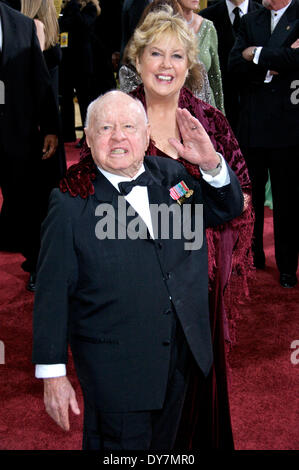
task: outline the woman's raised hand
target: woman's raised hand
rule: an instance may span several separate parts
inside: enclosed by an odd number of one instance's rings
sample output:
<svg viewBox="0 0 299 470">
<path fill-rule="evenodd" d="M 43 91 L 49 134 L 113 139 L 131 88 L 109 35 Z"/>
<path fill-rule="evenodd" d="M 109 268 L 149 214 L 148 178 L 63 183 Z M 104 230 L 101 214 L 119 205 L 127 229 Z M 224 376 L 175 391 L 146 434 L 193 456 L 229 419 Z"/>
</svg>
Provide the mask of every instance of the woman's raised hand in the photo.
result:
<svg viewBox="0 0 299 470">
<path fill-rule="evenodd" d="M 219 158 L 209 137 L 199 120 L 192 116 L 188 110 L 178 108 L 176 112 L 177 123 L 182 139 L 182 143 L 174 138 L 170 138 L 169 142 L 177 151 L 179 156 L 192 163 L 199 165 L 202 170 L 210 170 L 216 168 L 219 162 Z"/>
</svg>

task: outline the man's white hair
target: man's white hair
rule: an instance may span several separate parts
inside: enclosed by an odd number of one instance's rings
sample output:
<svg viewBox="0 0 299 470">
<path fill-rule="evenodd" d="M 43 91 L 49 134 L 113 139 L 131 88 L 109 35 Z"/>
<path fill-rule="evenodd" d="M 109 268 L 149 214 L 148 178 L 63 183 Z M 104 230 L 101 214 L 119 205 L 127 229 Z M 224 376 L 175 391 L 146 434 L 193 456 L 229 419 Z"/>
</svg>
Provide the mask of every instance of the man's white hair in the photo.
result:
<svg viewBox="0 0 299 470">
<path fill-rule="evenodd" d="M 100 96 L 90 103 L 87 109 L 85 124 L 85 128 L 89 129 L 92 124 L 95 115 L 101 105 L 103 101 L 110 97 L 123 95 L 131 99 L 132 101 L 133 102 L 137 104 L 141 111 L 144 117 L 145 123 L 148 124 L 148 118 L 145 110 L 143 105 L 140 100 L 125 93 L 119 90 L 112 90 Z"/>
</svg>

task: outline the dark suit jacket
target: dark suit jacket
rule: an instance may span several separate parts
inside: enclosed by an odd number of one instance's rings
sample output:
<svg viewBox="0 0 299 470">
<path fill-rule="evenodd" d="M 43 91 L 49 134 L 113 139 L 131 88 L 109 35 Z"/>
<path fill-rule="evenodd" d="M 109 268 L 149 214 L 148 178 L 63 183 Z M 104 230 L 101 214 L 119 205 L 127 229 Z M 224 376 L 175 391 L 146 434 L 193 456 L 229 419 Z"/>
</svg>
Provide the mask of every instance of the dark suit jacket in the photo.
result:
<svg viewBox="0 0 299 470">
<path fill-rule="evenodd" d="M 136 27 L 140 19 L 143 12 L 146 7 L 150 2 L 149 0 L 125 0 L 123 5 L 122 14 L 122 19 L 121 17 L 122 25 L 121 51 L 121 58 L 122 58 L 124 50 L 129 40 L 133 34 Z"/>
<path fill-rule="evenodd" d="M 58 134 L 58 112 L 49 74 L 36 36 L 34 22 L 30 19 L 0 2 L 0 14 L 3 30 L 3 43 L 2 58 L 0 66 L 0 78 L 5 84 L 5 105 L 0 105 L 0 140 L 1 152 L 16 161 L 39 158 L 41 154 L 43 137 L 47 134 Z"/>
<path fill-rule="evenodd" d="M 126 225 L 118 211 L 118 197 L 126 204 L 125 200 L 99 171 L 94 184 L 95 193 L 86 199 L 74 198 L 57 190 L 53 190 L 48 217 L 44 223 L 34 310 L 34 335 L 33 362 L 41 364 L 67 363 L 68 341 L 70 341 L 78 376 L 85 394 L 103 411 L 124 411 L 160 409 L 164 401 L 169 368 L 172 315 L 172 304 L 181 323 L 191 350 L 202 372 L 207 376 L 212 363 L 212 348 L 209 321 L 208 298 L 208 272 L 206 243 L 204 239 L 202 248 L 197 250 L 185 249 L 186 238 L 176 239 L 171 232 L 169 239 L 107 239 L 99 240 L 95 234 L 96 223 L 106 223 L 99 211 L 100 204 L 112 204 L 116 217 L 109 217 L 109 222 L 126 230 L 133 218 L 128 216 Z M 212 188 L 208 183 L 195 181 L 180 164 L 169 159 L 154 157 L 145 157 L 145 165 L 153 176 L 154 184 L 148 187 L 150 204 L 178 205 L 170 197 L 169 188 L 183 180 L 195 192 L 190 199 L 193 209 L 195 203 L 204 203 L 204 225 L 215 226 L 233 218 L 241 213 L 243 205 L 242 193 L 236 177 L 230 169 L 231 184 L 219 189 Z M 193 211 L 188 220 L 196 223 Z"/>
<path fill-rule="evenodd" d="M 60 32 L 68 32 L 68 47 L 62 48 L 62 51 L 64 67 L 63 73 L 83 77 L 87 77 L 92 75 L 94 66 L 93 45 L 93 38 L 95 25 L 97 17 L 97 11 L 95 6 L 92 2 L 88 2 L 82 9 L 79 3 L 75 0 L 70 0 L 62 10 L 59 20 L 59 24 Z"/>
<path fill-rule="evenodd" d="M 123 0 L 114 0 L 113 2 L 110 0 L 100 0 L 101 14 L 97 17 L 95 27 L 96 34 L 104 45 L 106 49 L 107 55 L 108 53 L 111 59 L 112 52 L 120 52 L 121 46 L 121 40 L 122 32 L 121 19 L 123 3 Z"/>
<path fill-rule="evenodd" d="M 294 86 L 298 79 L 299 61 L 299 49 L 290 48 L 292 44 L 299 36 L 299 5 L 297 1 L 293 1 L 281 18 L 272 34 L 270 29 L 271 19 L 271 12 L 265 8 L 260 9 L 242 17 L 238 38 L 230 54 L 229 67 L 231 78 L 240 89 L 240 102 L 241 107 L 239 140 L 242 147 L 263 147 L 272 148 L 294 146 L 299 145 L 299 103 L 294 94 Z M 263 46 L 258 65 L 243 59 L 241 51 L 250 46 Z M 263 82 L 268 70 L 273 70 L 279 73 L 267 85 Z"/>
<path fill-rule="evenodd" d="M 231 23 L 228 12 L 225 0 L 221 0 L 216 3 L 200 11 L 200 15 L 212 21 L 216 29 L 218 37 L 218 49 L 219 59 L 222 76 L 224 99 L 225 112 L 228 119 L 234 130 L 235 130 L 238 121 L 239 109 L 239 102 L 238 93 L 235 86 L 232 83 L 228 75 L 228 60 L 229 54 L 235 42 L 236 36 Z M 261 5 L 251 0 L 249 0 L 248 12 L 261 8 Z"/>
</svg>

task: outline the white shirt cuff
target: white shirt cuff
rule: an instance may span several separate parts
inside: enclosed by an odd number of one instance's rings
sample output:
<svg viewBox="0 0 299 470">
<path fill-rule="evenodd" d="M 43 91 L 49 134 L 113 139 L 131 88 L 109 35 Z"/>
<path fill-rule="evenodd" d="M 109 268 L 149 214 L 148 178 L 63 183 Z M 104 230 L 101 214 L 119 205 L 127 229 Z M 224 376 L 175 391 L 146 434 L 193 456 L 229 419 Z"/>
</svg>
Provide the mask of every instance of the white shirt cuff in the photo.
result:
<svg viewBox="0 0 299 470">
<path fill-rule="evenodd" d="M 203 179 L 212 186 L 218 188 L 229 184 L 230 183 L 230 179 L 229 174 L 226 163 L 223 157 L 220 153 L 216 152 L 217 154 L 220 158 L 222 162 L 222 166 L 221 170 L 218 175 L 214 176 L 214 177 L 205 172 L 200 167 L 200 170 L 202 174 Z"/>
<path fill-rule="evenodd" d="M 53 364 L 47 365 L 49 364 L 44 364 L 40 365 L 38 363 L 35 367 L 35 377 L 38 378 L 52 378 L 56 377 L 65 376 L 66 374 L 66 365 L 64 364 Z"/>
<path fill-rule="evenodd" d="M 253 58 L 253 62 L 256 64 L 258 64 L 260 55 L 262 48 L 260 45 L 259 47 L 257 47 Z"/>
<path fill-rule="evenodd" d="M 262 48 L 263 47 L 257 47 L 253 60 L 254 63 L 257 64 L 258 64 L 260 55 Z M 273 75 L 269 73 L 271 72 L 269 71 L 268 70 L 264 80 L 264 83 L 270 83 L 273 77 Z"/>
<path fill-rule="evenodd" d="M 264 80 L 264 83 L 270 83 L 272 81 L 273 75 L 269 72 L 271 71 L 267 71 L 267 73 Z"/>
</svg>

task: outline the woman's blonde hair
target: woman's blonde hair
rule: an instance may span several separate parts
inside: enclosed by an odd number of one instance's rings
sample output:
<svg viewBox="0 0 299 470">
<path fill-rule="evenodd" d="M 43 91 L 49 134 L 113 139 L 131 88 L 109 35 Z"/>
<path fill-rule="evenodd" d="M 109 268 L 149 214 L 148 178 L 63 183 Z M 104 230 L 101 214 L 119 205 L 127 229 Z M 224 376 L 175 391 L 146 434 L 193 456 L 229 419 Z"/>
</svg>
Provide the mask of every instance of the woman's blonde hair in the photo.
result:
<svg viewBox="0 0 299 470">
<path fill-rule="evenodd" d="M 59 29 L 56 10 L 53 0 L 21 0 L 21 12 L 25 15 L 31 18 L 40 20 L 43 24 L 45 29 L 45 50 L 52 46 L 56 45 L 58 41 Z"/>
<path fill-rule="evenodd" d="M 127 49 L 128 58 L 133 65 L 136 66 L 137 57 L 140 59 L 146 46 L 151 44 L 162 36 L 165 35 L 175 35 L 184 47 L 186 51 L 188 63 L 188 69 L 190 70 L 198 63 L 198 41 L 192 29 L 189 28 L 185 20 L 180 14 L 174 13 L 173 8 L 167 3 L 164 4 L 158 6 L 159 8 L 149 12 L 145 17 L 143 21 L 135 30 Z"/>
</svg>

